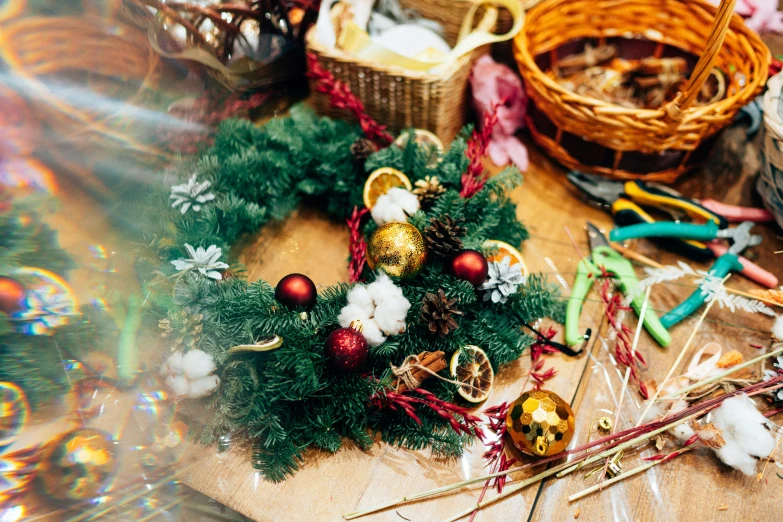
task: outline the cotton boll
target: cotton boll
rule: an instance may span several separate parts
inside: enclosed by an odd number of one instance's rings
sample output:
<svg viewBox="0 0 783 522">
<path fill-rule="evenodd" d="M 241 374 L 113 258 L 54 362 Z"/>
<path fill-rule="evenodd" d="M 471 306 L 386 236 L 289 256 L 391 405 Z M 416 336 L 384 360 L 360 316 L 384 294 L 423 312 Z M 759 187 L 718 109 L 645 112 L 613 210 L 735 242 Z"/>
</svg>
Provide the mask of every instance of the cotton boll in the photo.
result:
<svg viewBox="0 0 783 522">
<path fill-rule="evenodd" d="M 772 328 L 772 335 L 779 341 L 783 341 L 783 315 L 778 315 L 776 319 Z"/>
<path fill-rule="evenodd" d="M 390 189 L 386 194 L 391 198 L 392 202 L 399 206 L 407 215 L 411 215 L 420 210 L 420 200 L 415 194 L 405 189 L 395 187 Z"/>
<path fill-rule="evenodd" d="M 371 210 L 371 214 L 376 224 L 380 226 L 387 223 L 396 222 L 407 222 L 407 217 L 420 209 L 420 204 L 417 196 L 406 190 L 401 188 L 396 187 L 390 189 L 387 193 L 380 196 Z"/>
<path fill-rule="evenodd" d="M 663 403 L 657 401 L 650 406 L 649 403 L 651 401 L 646 401 L 644 404 L 645 408 L 642 409 L 647 409 L 647 413 L 639 422 L 647 423 L 653 421 L 662 417 L 665 412 Z"/>
<path fill-rule="evenodd" d="M 185 376 L 190 380 L 196 380 L 207 376 L 217 369 L 214 359 L 208 354 L 201 350 L 195 349 L 187 352 L 183 357 L 182 364 Z"/>
<path fill-rule="evenodd" d="M 183 372 L 183 356 L 182 352 L 178 351 L 173 353 L 172 353 L 162 366 L 161 371 L 161 375 L 181 375 Z"/>
<path fill-rule="evenodd" d="M 363 307 L 355 304 L 349 304 L 342 308 L 338 317 L 338 323 L 343 327 L 349 327 L 352 321 L 359 320 L 364 325 L 371 321 L 370 316 Z M 374 309 L 370 311 L 374 313 Z"/>
<path fill-rule="evenodd" d="M 397 286 L 394 283 L 388 275 L 384 273 L 380 273 L 374 282 L 367 286 L 367 291 L 373 300 L 376 307 L 382 302 L 385 297 L 402 297 L 402 290 Z"/>
<path fill-rule="evenodd" d="M 725 445 L 721 448 L 715 450 L 716 455 L 727 465 L 739 470 L 746 475 L 750 476 L 754 476 L 756 472 L 756 467 L 757 461 L 745 452 L 740 445 L 733 441 L 727 440 Z"/>
<path fill-rule="evenodd" d="M 718 457 L 726 464 L 737 469 L 750 476 L 754 475 L 756 471 L 756 460 L 752 457 L 767 458 L 773 450 L 775 445 L 774 439 L 765 427 L 767 420 L 756 408 L 755 403 L 747 396 L 743 394 L 727 399 L 717 408 L 712 413 L 712 421 L 715 427 L 722 431 L 722 436 L 726 443 L 723 447 L 715 450 Z"/>
<path fill-rule="evenodd" d="M 365 286 L 357 284 L 347 293 L 347 300 L 349 304 L 354 305 L 360 308 L 364 311 L 366 317 L 372 317 L 375 305 L 372 297 Z"/>
<path fill-rule="evenodd" d="M 175 397 L 175 398 L 179 398 L 188 396 L 189 390 L 189 383 L 187 378 L 182 375 L 170 375 L 165 381 L 167 387 L 171 390 Z"/>
<path fill-rule="evenodd" d="M 399 296 L 392 296 L 384 299 L 376 309 L 374 319 L 379 328 L 387 335 L 396 335 L 402 333 L 405 329 L 405 321 L 407 313 L 411 306 L 410 302 L 405 297 Z"/>
<path fill-rule="evenodd" d="M 753 400 L 743 394 L 726 400 L 713 413 L 713 424 L 723 432 L 724 439 L 735 441 L 747 454 L 762 458 L 768 457 L 775 447 L 775 440 L 765 427 L 767 420 L 756 408 Z"/>
<path fill-rule="evenodd" d="M 407 222 L 407 217 L 403 209 L 398 205 L 394 203 L 389 195 L 386 194 L 379 197 L 371 210 L 371 215 L 375 223 L 379 226 L 387 223 L 398 222 Z"/>
<path fill-rule="evenodd" d="M 683 443 L 690 439 L 696 432 L 686 423 L 681 423 L 668 431 L 674 436 L 682 443 Z"/>
<path fill-rule="evenodd" d="M 378 346 L 384 342 L 385 342 L 386 338 L 374 320 L 371 319 L 362 323 L 362 334 L 370 346 Z"/>
<path fill-rule="evenodd" d="M 207 397 L 213 393 L 218 387 L 220 380 L 217 375 L 209 375 L 189 382 L 188 393 L 188 397 L 192 399 Z"/>
</svg>

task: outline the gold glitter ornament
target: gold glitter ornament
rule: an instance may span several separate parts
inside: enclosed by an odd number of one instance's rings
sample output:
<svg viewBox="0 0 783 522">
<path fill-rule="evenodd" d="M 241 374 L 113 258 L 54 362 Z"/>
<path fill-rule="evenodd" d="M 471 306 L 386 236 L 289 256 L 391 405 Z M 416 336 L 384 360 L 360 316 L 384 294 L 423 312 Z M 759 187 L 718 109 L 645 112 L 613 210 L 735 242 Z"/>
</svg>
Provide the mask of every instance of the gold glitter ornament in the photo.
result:
<svg viewBox="0 0 783 522">
<path fill-rule="evenodd" d="M 367 259 L 368 265 L 372 270 L 383 269 L 389 276 L 404 278 L 414 277 L 424 267 L 427 257 L 427 248 L 423 237 L 417 228 L 408 223 L 389 223 L 379 226 L 369 239 L 367 250 Z"/>
<path fill-rule="evenodd" d="M 72 502 L 90 499 L 102 493 L 113 477 L 117 468 L 116 447 L 110 435 L 100 430 L 89 428 L 81 428 L 67 433 L 47 445 L 42 454 L 38 474 L 38 479 L 43 489 L 51 499 L 62 502 Z"/>
<path fill-rule="evenodd" d="M 555 393 L 545 390 L 532 390 L 522 394 L 509 408 L 506 418 L 507 430 L 517 448 L 524 453 L 541 457 L 557 454 L 565 450 L 574 435 L 575 427 L 575 418 L 571 407 Z"/>
</svg>

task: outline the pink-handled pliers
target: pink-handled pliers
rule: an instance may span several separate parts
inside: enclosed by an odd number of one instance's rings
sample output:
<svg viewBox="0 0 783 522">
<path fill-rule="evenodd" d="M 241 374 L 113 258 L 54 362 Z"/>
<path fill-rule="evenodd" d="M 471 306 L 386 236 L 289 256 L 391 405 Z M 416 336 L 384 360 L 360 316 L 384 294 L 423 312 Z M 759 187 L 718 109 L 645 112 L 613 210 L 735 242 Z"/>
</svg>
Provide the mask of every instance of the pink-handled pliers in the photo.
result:
<svg viewBox="0 0 783 522">
<path fill-rule="evenodd" d="M 702 206 L 723 217 L 730 222 L 737 222 L 749 221 L 757 223 L 773 222 L 775 218 L 768 210 L 762 208 L 738 206 L 726 204 L 713 199 L 705 199 L 698 201 Z"/>
</svg>

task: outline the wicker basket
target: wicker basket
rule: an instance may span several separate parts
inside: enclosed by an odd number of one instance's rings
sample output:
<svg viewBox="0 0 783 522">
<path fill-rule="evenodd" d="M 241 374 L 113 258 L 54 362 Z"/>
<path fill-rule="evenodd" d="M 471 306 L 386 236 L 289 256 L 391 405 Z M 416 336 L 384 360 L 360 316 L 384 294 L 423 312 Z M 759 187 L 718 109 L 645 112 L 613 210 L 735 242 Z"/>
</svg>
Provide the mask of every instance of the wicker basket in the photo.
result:
<svg viewBox="0 0 783 522">
<path fill-rule="evenodd" d="M 306 49 L 316 55 L 320 64 L 339 80 L 347 84 L 363 103 L 368 114 L 394 131 L 412 127 L 425 129 L 434 133 L 445 143 L 450 142 L 465 123 L 468 109 L 466 102 L 468 82 L 472 64 L 480 55 L 488 53 L 488 46 L 480 47 L 456 60 L 444 71 L 436 74 L 409 70 L 399 67 L 379 65 L 370 61 L 361 60 L 338 49 L 327 49 L 314 40 L 314 27 L 306 36 Z M 472 0 L 400 0 L 402 5 L 416 10 L 425 17 L 438 20 L 444 26 L 446 39 L 451 46 L 456 43 L 464 17 L 472 5 Z M 346 112 L 331 106 L 327 96 L 312 89 L 312 104 L 318 112 L 337 118 L 346 118 Z M 497 9 L 487 8 L 481 16 L 477 28 L 486 31 L 493 31 L 497 19 Z"/>
<path fill-rule="evenodd" d="M 783 88 L 783 73 L 779 73 L 770 79 L 767 85 L 768 89 L 764 96 L 763 102 L 764 120 L 764 138 L 762 152 L 761 170 L 757 184 L 757 189 L 768 210 L 774 214 L 779 226 L 783 229 L 783 118 L 781 118 L 781 96 Z"/>
<path fill-rule="evenodd" d="M 525 28 L 514 40 L 515 57 L 533 103 L 529 111 L 528 122 L 534 140 L 558 161 L 568 167 L 616 178 L 671 182 L 703 160 L 717 132 L 730 123 L 740 108 L 752 100 L 762 89 L 767 78 L 770 52 L 757 35 L 746 27 L 740 17 L 733 14 L 735 0 L 724 0 L 718 9 L 703 0 L 545 0 L 527 12 Z M 582 96 L 565 89 L 546 74 L 563 57 L 581 51 L 587 43 L 616 45 L 620 57 L 631 59 L 680 56 L 687 60 L 693 71 L 685 87 L 673 101 L 656 110 L 629 108 Z M 714 66 L 726 75 L 726 96 L 715 103 L 696 107 L 691 104 Z"/>
<path fill-rule="evenodd" d="M 82 17 L 32 17 L 20 19 L 0 27 L 0 46 L 4 51 L 4 57 L 22 87 L 20 91 L 34 102 L 31 107 L 41 119 L 59 134 L 60 139 L 72 144 L 83 145 L 95 141 L 117 143 L 123 147 L 155 154 L 157 149 L 146 145 L 134 138 L 130 127 L 133 123 L 133 106 L 142 104 L 157 87 L 159 58 L 149 45 L 147 35 L 138 29 L 111 23 L 98 17 Z M 82 86 L 98 94 L 93 97 L 68 89 L 71 86 Z M 122 103 L 127 110 L 116 110 L 116 103 Z"/>
<path fill-rule="evenodd" d="M 149 127 L 143 127 L 145 114 L 138 110 L 155 95 L 158 86 L 160 58 L 152 49 L 144 32 L 133 27 L 111 22 L 97 16 L 78 17 L 31 17 L 18 19 L 0 27 L 0 47 L 7 64 L 13 72 L 18 91 L 29 99 L 31 108 L 38 118 L 51 132 L 49 139 L 58 146 L 41 147 L 51 160 L 83 167 L 77 170 L 66 166 L 86 184 L 98 192 L 107 193 L 106 185 L 91 172 L 100 161 L 109 161 L 118 154 L 129 152 L 146 161 L 163 160 L 166 154 L 138 136 L 149 134 Z M 66 155 L 71 161 L 59 161 Z"/>
</svg>

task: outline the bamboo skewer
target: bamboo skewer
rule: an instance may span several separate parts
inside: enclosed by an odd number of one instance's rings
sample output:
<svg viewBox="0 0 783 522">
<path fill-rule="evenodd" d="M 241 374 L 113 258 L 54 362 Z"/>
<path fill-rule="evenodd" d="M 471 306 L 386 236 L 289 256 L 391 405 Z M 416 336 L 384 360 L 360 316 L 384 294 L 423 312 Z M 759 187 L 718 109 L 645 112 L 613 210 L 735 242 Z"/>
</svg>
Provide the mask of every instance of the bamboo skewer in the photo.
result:
<svg viewBox="0 0 783 522">
<path fill-rule="evenodd" d="M 731 367 L 723 372 L 681 389 L 665 397 L 658 399 L 661 400 L 668 400 L 675 399 L 679 396 L 684 395 L 694 390 L 720 380 L 729 375 L 754 364 L 763 360 L 783 353 L 783 347 L 745 362 Z"/>
<path fill-rule="evenodd" d="M 631 357 L 636 356 L 636 350 L 640 337 L 641 330 L 643 329 L 644 320 L 649 302 L 651 287 L 647 287 L 645 294 L 645 298 L 642 304 L 631 350 Z M 621 411 L 629 380 L 631 367 L 628 366 L 625 373 L 621 389 L 620 397 L 617 405 L 613 424 L 611 428 L 614 432 L 618 429 Z M 599 486 L 603 486 L 606 473 L 610 462 L 610 458 L 607 458 L 602 472 Z"/>
<path fill-rule="evenodd" d="M 653 467 L 659 464 L 673 459 L 693 449 L 693 447 L 687 447 L 678 451 L 677 454 L 667 458 L 652 461 L 627 471 L 625 471 L 621 474 L 602 483 L 596 484 L 568 497 L 569 502 L 572 502 L 602 489 L 606 486 L 610 486 L 625 479 L 648 470 Z"/>
<path fill-rule="evenodd" d="M 633 250 L 616 243 L 611 243 L 611 247 L 627 258 L 638 262 L 641 264 L 654 268 L 665 268 L 665 265 L 657 262 Z M 733 288 L 725 287 L 726 291 L 729 293 L 737 295 L 762 302 L 769 305 L 783 308 L 783 304 Z"/>
<path fill-rule="evenodd" d="M 636 427 L 642 424 L 643 420 L 646 416 L 658 397 L 663 386 L 672 376 L 675 370 L 680 364 L 693 341 L 697 332 L 701 326 L 705 318 L 711 309 L 715 302 L 714 300 L 709 302 L 687 340 L 685 345 L 678 355 L 675 361 L 670 368 L 666 376 L 656 388 L 655 395 L 648 401 L 647 406 L 637 422 Z M 730 276 L 726 276 L 724 281 Z"/>
<path fill-rule="evenodd" d="M 445 522 L 453 522 L 471 514 L 474 510 L 482 508 L 499 500 L 517 492 L 525 487 L 556 474 L 559 478 L 566 475 L 578 467 L 569 462 L 566 462 L 549 469 L 530 478 L 522 481 L 518 484 L 504 488 L 503 492 L 492 498 L 478 503 L 466 510 L 456 515 L 445 520 Z M 613 455 L 619 452 L 630 448 L 656 435 L 694 418 L 702 413 L 698 412 L 691 415 L 639 436 L 612 448 L 601 452 L 591 457 L 584 460 L 582 464 L 587 465 Z"/>
</svg>

